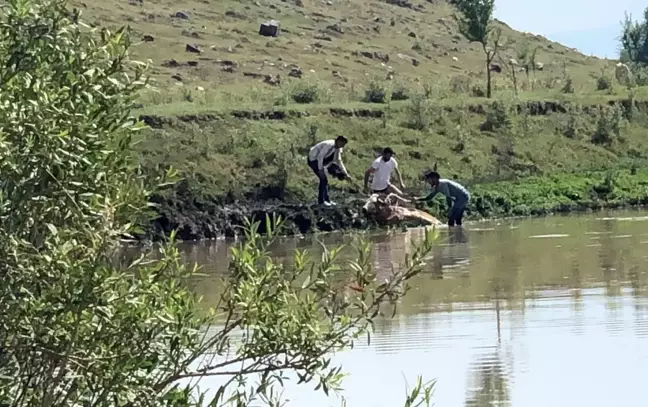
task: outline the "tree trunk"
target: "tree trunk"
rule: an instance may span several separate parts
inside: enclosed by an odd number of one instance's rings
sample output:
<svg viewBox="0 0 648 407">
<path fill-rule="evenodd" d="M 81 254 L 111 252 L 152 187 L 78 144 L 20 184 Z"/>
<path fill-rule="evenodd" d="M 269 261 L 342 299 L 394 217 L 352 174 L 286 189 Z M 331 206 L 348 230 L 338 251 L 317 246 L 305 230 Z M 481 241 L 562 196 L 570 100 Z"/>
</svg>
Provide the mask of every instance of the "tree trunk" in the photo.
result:
<svg viewBox="0 0 648 407">
<path fill-rule="evenodd" d="M 487 88 L 486 97 L 490 99 L 492 95 L 491 88 L 491 81 L 490 58 L 487 58 L 486 70 L 487 74 Z"/>
<path fill-rule="evenodd" d="M 517 79 L 515 68 L 516 70 L 516 66 L 512 64 L 510 64 L 511 73 L 514 86 L 515 95 L 517 98 L 518 94 L 518 90 Z"/>
</svg>

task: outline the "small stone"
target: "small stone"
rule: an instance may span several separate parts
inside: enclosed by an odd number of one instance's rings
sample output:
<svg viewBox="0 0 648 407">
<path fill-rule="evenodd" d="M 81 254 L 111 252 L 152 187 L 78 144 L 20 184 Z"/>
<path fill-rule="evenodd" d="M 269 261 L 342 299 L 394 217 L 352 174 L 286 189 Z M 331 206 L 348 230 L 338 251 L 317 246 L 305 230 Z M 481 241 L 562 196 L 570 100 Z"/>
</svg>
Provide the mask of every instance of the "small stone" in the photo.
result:
<svg viewBox="0 0 648 407">
<path fill-rule="evenodd" d="M 229 10 L 225 12 L 225 15 L 228 17 L 239 19 L 247 19 L 247 18 L 244 14 L 231 10 Z"/>
<path fill-rule="evenodd" d="M 192 67 L 194 67 L 198 66 L 198 61 L 188 61 L 187 64 Z"/>
<path fill-rule="evenodd" d="M 182 82 L 183 79 L 182 78 L 179 74 L 174 74 L 171 78 L 179 82 Z"/>
<path fill-rule="evenodd" d="M 342 27 L 337 23 L 327 26 L 327 29 L 334 32 L 341 34 L 344 32 Z"/>
<path fill-rule="evenodd" d="M 173 16 L 173 17 L 187 20 L 191 18 L 189 14 L 190 13 L 188 13 L 184 11 L 177 11 Z"/>
<path fill-rule="evenodd" d="M 410 32 L 409 31 L 408 36 L 413 38 L 417 38 L 417 37 L 416 33 L 412 32 Z"/>
<path fill-rule="evenodd" d="M 413 66 L 419 66 L 420 64 L 420 63 L 417 59 L 413 58 L 412 61 Z"/>
<path fill-rule="evenodd" d="M 281 84 L 280 76 L 279 75 L 275 76 L 271 75 L 265 75 L 264 79 L 264 83 L 275 86 Z"/>
<path fill-rule="evenodd" d="M 298 67 L 293 67 L 290 72 L 289 75 L 291 77 L 297 78 L 301 78 L 303 74 L 302 70 Z"/>
<path fill-rule="evenodd" d="M 170 60 L 164 61 L 162 64 L 162 66 L 167 67 L 177 67 L 180 65 L 176 60 L 172 59 Z"/>
<path fill-rule="evenodd" d="M 197 45 L 186 44 L 186 49 L 185 47 L 186 52 L 195 53 L 201 53 L 200 47 Z"/>
<path fill-rule="evenodd" d="M 384 63 L 388 63 L 390 59 L 388 54 L 387 54 L 376 52 L 373 53 L 375 59 L 377 59 L 383 62 Z"/>
<path fill-rule="evenodd" d="M 154 41 L 154 37 L 151 35 L 144 35 L 142 39 L 145 42 L 152 42 Z"/>
</svg>

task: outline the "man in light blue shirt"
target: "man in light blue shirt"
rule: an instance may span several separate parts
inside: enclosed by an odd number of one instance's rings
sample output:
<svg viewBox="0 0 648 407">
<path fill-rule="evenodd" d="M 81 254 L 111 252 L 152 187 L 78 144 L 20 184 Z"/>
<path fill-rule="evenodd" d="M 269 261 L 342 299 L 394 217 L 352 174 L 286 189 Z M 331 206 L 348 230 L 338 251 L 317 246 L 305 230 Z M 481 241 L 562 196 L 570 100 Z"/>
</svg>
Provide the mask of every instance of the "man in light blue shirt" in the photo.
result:
<svg viewBox="0 0 648 407">
<path fill-rule="evenodd" d="M 434 188 L 428 196 L 416 199 L 416 201 L 427 201 L 431 200 L 439 193 L 445 195 L 449 207 L 448 226 L 461 226 L 464 212 L 470 200 L 470 194 L 462 185 L 454 181 L 440 178 L 440 174 L 435 171 L 427 171 L 424 175 L 425 180 Z"/>
</svg>

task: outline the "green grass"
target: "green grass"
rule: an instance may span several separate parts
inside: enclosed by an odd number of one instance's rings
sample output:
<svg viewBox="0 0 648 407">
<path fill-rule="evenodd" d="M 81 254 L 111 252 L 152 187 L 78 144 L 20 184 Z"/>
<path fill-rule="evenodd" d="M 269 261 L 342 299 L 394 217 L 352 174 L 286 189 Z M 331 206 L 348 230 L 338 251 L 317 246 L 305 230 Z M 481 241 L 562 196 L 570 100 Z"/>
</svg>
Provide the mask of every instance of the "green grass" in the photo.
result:
<svg viewBox="0 0 648 407">
<path fill-rule="evenodd" d="M 353 175 L 358 181 L 379 150 L 388 145 L 395 150 L 407 184 L 416 188 L 421 171 L 436 164 L 444 175 L 468 183 L 483 182 L 495 179 L 616 167 L 624 163 L 641 163 L 648 155 L 644 127 L 647 122 L 645 111 L 637 111 L 630 121 L 624 118 L 621 108 L 606 107 L 603 111 L 583 111 L 574 103 L 568 112 L 536 116 L 511 111 L 514 101 L 501 101 L 500 114 L 476 114 L 458 102 L 450 112 L 430 100 L 394 102 L 397 107 L 383 106 L 384 118 L 333 117 L 325 113 L 283 120 L 241 120 L 224 115 L 218 120 L 191 122 L 177 120 L 162 128 L 145 132 L 137 148 L 145 166 L 172 165 L 180 169 L 193 186 L 205 196 L 243 198 L 263 197 L 301 200 L 312 199 L 314 178 L 305 164 L 305 157 L 310 146 L 322 139 L 343 133 L 351 140 L 342 157 Z M 490 131 L 480 130 L 485 121 L 504 121 Z M 335 183 L 334 188 L 350 190 L 346 183 Z M 259 192 L 268 188 L 276 190 L 279 196 Z M 495 109 L 489 105 L 484 105 L 487 112 Z"/>
</svg>

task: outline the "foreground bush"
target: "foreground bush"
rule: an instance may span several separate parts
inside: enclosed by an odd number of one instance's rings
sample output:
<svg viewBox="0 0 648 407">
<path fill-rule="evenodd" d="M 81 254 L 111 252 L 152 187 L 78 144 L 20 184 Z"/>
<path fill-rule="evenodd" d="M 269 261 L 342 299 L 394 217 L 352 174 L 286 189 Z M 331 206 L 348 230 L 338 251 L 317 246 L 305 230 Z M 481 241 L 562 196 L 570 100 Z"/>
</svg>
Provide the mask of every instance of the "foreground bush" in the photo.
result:
<svg viewBox="0 0 648 407">
<path fill-rule="evenodd" d="M 329 367 L 328 352 L 350 345 L 354 339 L 366 333 L 384 300 L 395 300 L 404 292 L 403 283 L 420 271 L 431 244 L 431 235 L 415 250 L 404 271 L 383 282 L 376 282 L 365 244 L 358 247 L 357 261 L 341 262 L 338 250 L 327 251 L 317 266 L 308 260 L 306 252 L 296 254 L 296 268 L 287 270 L 269 256 L 267 248 L 276 225 L 270 225 L 263 241 L 251 226 L 244 242 L 234 252 L 225 292 L 218 307 L 204 313 L 195 294 L 184 283 L 196 270 L 183 267 L 173 241 L 159 248 L 157 255 L 120 263 L 120 238 L 131 234 L 148 218 L 146 184 L 167 182 L 166 177 L 144 179 L 130 158 L 133 134 L 140 128 L 129 116 L 135 93 L 143 87 L 143 65 L 128 61 L 129 36 L 126 30 L 93 32 L 79 23 L 80 14 L 68 11 L 63 0 L 7 0 L 0 18 L 0 121 L 3 130 L 0 139 L 0 385 L 0 404 L 13 406 L 178 406 L 201 405 L 202 401 L 185 379 L 217 375 L 230 380 L 217 392 L 214 406 L 229 401 L 241 407 L 259 399 L 275 404 L 270 385 L 280 382 L 281 372 L 292 371 L 303 381 L 319 380 L 322 390 L 336 389 L 341 379 L 339 367 Z M 349 271 L 360 292 L 346 292 L 334 284 L 333 274 Z M 419 383 L 406 405 L 428 400 L 431 387 Z M 258 386 L 245 385 L 245 376 L 261 374 Z M 235 331 L 244 333 L 242 342 L 234 346 Z M 216 335 L 206 326 L 218 324 Z"/>
</svg>

